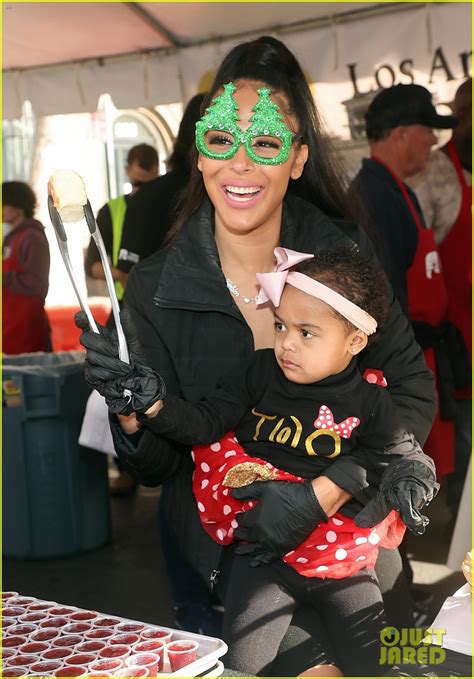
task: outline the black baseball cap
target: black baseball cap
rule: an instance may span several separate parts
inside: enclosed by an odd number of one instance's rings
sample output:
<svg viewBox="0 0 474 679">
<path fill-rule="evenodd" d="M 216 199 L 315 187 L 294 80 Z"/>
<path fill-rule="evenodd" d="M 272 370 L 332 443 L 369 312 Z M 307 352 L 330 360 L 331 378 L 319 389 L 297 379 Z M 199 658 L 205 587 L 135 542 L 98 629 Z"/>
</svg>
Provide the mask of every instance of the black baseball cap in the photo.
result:
<svg viewBox="0 0 474 679">
<path fill-rule="evenodd" d="M 378 139 L 387 131 L 396 127 L 418 124 L 437 129 L 450 129 L 455 127 L 458 121 L 454 115 L 442 115 L 438 114 L 433 103 L 431 93 L 423 86 L 412 84 L 399 84 L 383 90 L 376 95 L 370 104 L 365 116 L 367 137 L 371 139 Z"/>
</svg>

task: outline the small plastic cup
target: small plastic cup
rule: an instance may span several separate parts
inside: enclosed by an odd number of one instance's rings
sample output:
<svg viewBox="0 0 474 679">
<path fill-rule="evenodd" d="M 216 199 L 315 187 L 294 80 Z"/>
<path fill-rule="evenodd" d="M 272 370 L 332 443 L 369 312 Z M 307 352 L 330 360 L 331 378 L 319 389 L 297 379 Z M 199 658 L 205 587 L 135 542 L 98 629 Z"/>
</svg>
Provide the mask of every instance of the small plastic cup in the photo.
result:
<svg viewBox="0 0 474 679">
<path fill-rule="evenodd" d="M 158 671 L 158 667 L 160 660 L 159 655 L 154 653 L 140 653 L 138 654 L 134 654 L 128 657 L 125 661 L 125 666 L 134 666 L 147 667 L 150 677 L 156 677 Z"/>
<path fill-rule="evenodd" d="M 101 650 L 106 647 L 106 642 L 98 640 L 89 640 L 80 644 L 75 647 L 75 651 L 79 653 L 92 653 L 96 655 Z"/>
<path fill-rule="evenodd" d="M 134 633 L 138 634 L 145 629 L 146 625 L 142 623 L 133 623 L 125 622 L 117 625 L 116 630 L 117 633 Z"/>
<path fill-rule="evenodd" d="M 122 644 L 107 646 L 99 651 L 98 656 L 102 659 L 123 659 L 130 654 L 130 649 L 128 645 Z"/>
<path fill-rule="evenodd" d="M 71 623 L 70 622 L 69 618 L 60 616 L 48 617 L 43 620 L 39 623 L 39 627 L 44 628 L 52 628 L 59 629 Z"/>
<path fill-rule="evenodd" d="M 1 621 L 1 625 L 3 629 L 5 629 L 16 624 L 14 619 L 8 619 L 8 618 L 6 619 Z"/>
<path fill-rule="evenodd" d="M 167 643 L 171 642 L 172 636 L 172 632 L 161 628 L 147 628 L 140 633 L 141 640 L 158 639 L 162 640 Z"/>
<path fill-rule="evenodd" d="M 166 649 L 172 672 L 174 672 L 188 665 L 197 659 L 197 650 L 199 646 L 199 643 L 195 641 L 189 641 L 183 640 L 181 641 L 175 641 L 168 644 Z"/>
<path fill-rule="evenodd" d="M 50 644 L 46 642 L 34 641 L 29 641 L 18 648 L 20 653 L 27 654 L 40 654 L 49 649 L 50 648 Z"/>
<path fill-rule="evenodd" d="M 96 619 L 100 615 L 94 611 L 77 611 L 69 616 L 71 620 L 80 622 L 89 621 Z"/>
<path fill-rule="evenodd" d="M 89 653 L 90 654 L 82 653 L 75 653 L 64 660 L 65 665 L 80 666 L 87 666 L 96 661 L 98 655 Z"/>
<path fill-rule="evenodd" d="M 51 676 L 51 673 L 58 669 L 62 667 L 62 662 L 58 661 L 50 660 L 43 660 L 33 664 L 29 669 L 28 667 L 28 673 L 33 673 L 38 676 Z"/>
<path fill-rule="evenodd" d="M 17 654 L 17 652 L 18 652 L 16 648 L 3 648 L 2 647 L 1 652 L 2 659 L 6 659 L 13 656 Z"/>
<path fill-rule="evenodd" d="M 18 648 L 22 645 L 26 643 L 28 640 L 27 636 L 17 635 L 6 636 L 6 637 L 2 639 L 2 647 L 7 648 Z"/>
<path fill-rule="evenodd" d="M 6 667 L 2 669 L 1 674 L 2 677 L 20 677 L 25 676 L 25 668 Z"/>
<path fill-rule="evenodd" d="M 52 608 L 56 606 L 56 602 L 39 601 L 35 601 L 35 602 L 28 606 L 28 611 L 32 612 L 37 611 L 48 611 Z"/>
<path fill-rule="evenodd" d="M 44 611 L 36 611 L 32 612 L 28 612 L 19 616 L 18 620 L 22 623 L 38 623 L 47 619 L 48 617 L 48 613 Z"/>
<path fill-rule="evenodd" d="M 121 621 L 117 618 L 111 617 L 102 616 L 104 617 L 99 617 L 93 620 L 93 625 L 100 628 L 105 627 L 113 627 L 115 628 L 120 622 Z"/>
<path fill-rule="evenodd" d="M 42 653 L 41 654 L 41 658 L 44 660 L 51 660 L 64 662 L 64 659 L 70 656 L 75 651 L 71 648 L 50 648 Z"/>
<path fill-rule="evenodd" d="M 52 646 L 61 648 L 66 647 L 74 647 L 83 642 L 83 637 L 79 635 L 66 635 L 56 639 L 52 641 Z"/>
<path fill-rule="evenodd" d="M 86 667 L 82 666 L 71 666 L 63 666 L 58 669 L 54 672 L 53 676 L 58 677 L 80 677 L 87 676 L 88 671 Z"/>
<path fill-rule="evenodd" d="M 26 613 L 26 608 L 18 606 L 8 606 L 2 609 L 2 618 L 18 618 L 22 615 Z"/>
<path fill-rule="evenodd" d="M 140 641 L 140 637 L 136 634 L 130 633 L 123 633 L 119 634 L 116 634 L 108 639 L 107 643 L 110 645 L 126 645 L 131 646 L 135 644 Z"/>
<path fill-rule="evenodd" d="M 65 625 L 62 629 L 62 634 L 83 634 L 88 631 L 92 628 L 91 624 L 84 622 L 75 622 Z"/>
<path fill-rule="evenodd" d="M 36 599 L 31 597 L 25 597 L 20 595 L 16 595 L 16 596 L 11 597 L 9 601 L 8 600 L 8 605 L 16 606 L 27 607 L 32 604 L 35 603 Z"/>
<path fill-rule="evenodd" d="M 115 672 L 114 675 L 116 677 L 149 677 L 149 671 L 147 667 L 143 666 L 129 666 L 121 669 Z"/>
<path fill-rule="evenodd" d="M 23 624 L 14 624 L 9 627 L 7 634 L 11 636 L 14 635 L 26 636 L 31 634 L 36 631 L 37 627 L 35 625 L 22 623 Z"/>
<path fill-rule="evenodd" d="M 160 657 L 160 661 L 158 666 L 158 670 L 160 673 L 163 669 L 164 658 L 166 651 L 166 646 L 165 642 L 161 639 L 150 639 L 148 640 L 143 640 L 135 645 L 133 649 L 133 653 L 147 653 L 149 652 L 158 654 Z"/>
<path fill-rule="evenodd" d="M 101 672 L 114 672 L 122 668 L 124 664 L 122 660 L 118 659 L 102 659 L 94 662 L 89 665 L 89 673 L 94 676 L 104 676 Z"/>
<path fill-rule="evenodd" d="M 6 592 L 2 592 L 2 603 L 5 599 L 6 600 L 19 595 L 19 593 L 14 591 L 4 591 Z"/>
<path fill-rule="evenodd" d="M 77 610 L 74 608 L 63 606 L 57 605 L 49 609 L 49 614 L 52 616 L 60 616 L 62 617 L 72 615 Z"/>
<path fill-rule="evenodd" d="M 52 641 L 60 636 L 60 630 L 51 628 L 49 629 L 39 629 L 30 634 L 30 641 Z"/>
<path fill-rule="evenodd" d="M 84 638 L 88 640 L 107 639 L 111 637 L 115 634 L 115 630 L 111 628 L 96 628 L 92 629 L 84 634 Z"/>
<path fill-rule="evenodd" d="M 8 667 L 20 667 L 27 668 L 36 662 L 40 661 L 40 657 L 35 654 L 19 654 L 9 658 L 6 663 Z"/>
</svg>

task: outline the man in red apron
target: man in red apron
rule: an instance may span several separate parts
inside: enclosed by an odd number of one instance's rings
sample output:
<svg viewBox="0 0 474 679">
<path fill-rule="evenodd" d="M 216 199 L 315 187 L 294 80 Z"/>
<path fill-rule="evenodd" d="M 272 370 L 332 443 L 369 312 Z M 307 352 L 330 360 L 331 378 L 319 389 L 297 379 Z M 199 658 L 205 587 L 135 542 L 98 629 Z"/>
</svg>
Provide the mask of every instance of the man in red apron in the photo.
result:
<svg viewBox="0 0 474 679">
<path fill-rule="evenodd" d="M 437 243 L 449 296 L 448 318 L 461 333 L 471 364 L 472 346 L 471 303 L 472 265 L 471 249 L 472 245 L 472 174 L 472 79 L 463 82 L 456 92 L 451 108 L 459 121 L 448 144 L 433 153 L 424 171 L 410 182 L 419 199 L 428 226 L 432 229 Z M 454 513 L 460 500 L 471 451 L 471 410 L 472 400 L 470 378 L 470 365 L 466 365 L 460 377 L 461 381 L 456 392 L 456 449 L 455 472 L 447 478 L 447 499 Z M 462 376 L 466 379 L 463 385 Z"/>
<path fill-rule="evenodd" d="M 2 322 L 2 351 L 7 354 L 46 351 L 50 350 L 49 326 L 44 308 L 48 287 L 50 261 L 49 248 L 43 225 L 32 217 L 37 199 L 28 184 L 14 181 L 2 183 L 2 222 L 10 226 L 10 232 L 4 237 L 3 248 L 2 300 L 3 305 Z"/>
<path fill-rule="evenodd" d="M 382 91 L 372 100 L 366 115 L 366 127 L 371 153 L 371 159 L 364 159 L 362 168 L 354 181 L 353 190 L 357 190 L 362 199 L 374 228 L 380 241 L 380 255 L 397 297 L 412 322 L 416 337 L 423 348 L 427 364 L 435 374 L 438 393 L 450 392 L 449 380 L 441 369 L 446 363 L 439 360 L 442 323 L 448 317 L 448 295 L 440 258 L 432 231 L 426 227 L 420 206 L 415 195 L 405 182 L 407 178 L 421 171 L 428 162 L 432 146 L 437 142 L 432 129 L 453 128 L 457 122 L 455 116 L 442 116 L 437 113 L 428 90 L 418 85 L 398 85 Z M 454 470 L 454 427 L 451 420 L 441 419 L 439 411 L 423 450 L 434 458 L 439 479 Z"/>
</svg>

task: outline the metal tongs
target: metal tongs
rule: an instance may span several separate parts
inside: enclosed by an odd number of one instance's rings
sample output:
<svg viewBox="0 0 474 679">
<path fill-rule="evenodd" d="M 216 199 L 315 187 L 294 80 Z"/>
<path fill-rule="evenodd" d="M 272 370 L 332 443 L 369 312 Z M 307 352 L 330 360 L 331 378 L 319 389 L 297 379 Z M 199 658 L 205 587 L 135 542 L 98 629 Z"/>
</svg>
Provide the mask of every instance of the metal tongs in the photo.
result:
<svg viewBox="0 0 474 679">
<path fill-rule="evenodd" d="M 83 207 L 85 220 L 98 249 L 104 271 L 108 291 L 111 302 L 113 315 L 116 327 L 119 345 L 119 359 L 129 365 L 130 361 L 125 335 L 120 320 L 120 311 L 114 283 L 106 250 L 89 201 Z M 48 209 L 52 224 L 54 228 L 61 254 L 80 305 L 87 318 L 92 331 L 99 334 L 98 328 L 86 298 L 82 293 L 70 260 L 67 243 L 67 237 L 63 222 L 58 210 L 55 206 L 51 195 L 48 195 Z M 130 390 L 124 390 L 124 396 L 131 396 Z"/>
</svg>

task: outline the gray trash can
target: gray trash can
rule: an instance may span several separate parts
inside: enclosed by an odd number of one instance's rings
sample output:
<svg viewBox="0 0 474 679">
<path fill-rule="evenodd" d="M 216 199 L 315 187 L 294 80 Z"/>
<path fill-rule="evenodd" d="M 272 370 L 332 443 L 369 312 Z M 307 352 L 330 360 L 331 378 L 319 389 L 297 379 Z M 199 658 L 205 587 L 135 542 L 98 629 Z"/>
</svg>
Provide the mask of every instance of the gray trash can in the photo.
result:
<svg viewBox="0 0 474 679">
<path fill-rule="evenodd" d="M 3 357 L 2 398 L 3 424 L 3 554 L 8 557 L 27 558 L 43 558 L 75 554 L 101 546 L 110 539 L 110 518 L 106 455 L 79 446 L 78 439 L 87 400 L 90 392 L 83 375 L 84 352 L 73 351 L 54 353 L 37 353 Z"/>
</svg>

